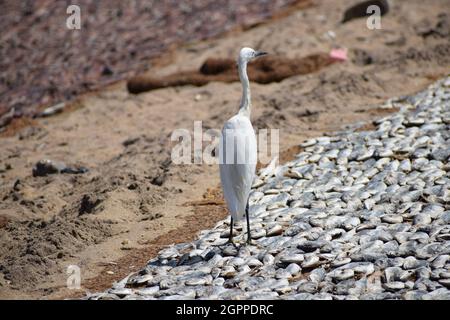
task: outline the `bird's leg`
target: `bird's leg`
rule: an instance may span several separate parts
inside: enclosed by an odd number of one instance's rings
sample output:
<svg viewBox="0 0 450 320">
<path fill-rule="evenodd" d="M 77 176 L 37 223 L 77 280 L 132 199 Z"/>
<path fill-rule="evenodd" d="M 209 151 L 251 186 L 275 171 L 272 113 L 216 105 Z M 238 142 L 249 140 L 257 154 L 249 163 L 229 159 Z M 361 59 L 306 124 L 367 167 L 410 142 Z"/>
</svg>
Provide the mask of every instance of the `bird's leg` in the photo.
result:
<svg viewBox="0 0 450 320">
<path fill-rule="evenodd" d="M 247 229 L 248 235 L 247 240 L 247 244 L 251 244 L 251 233 L 250 229 L 249 214 L 249 204 L 247 200 L 247 202 L 246 208 L 245 210 L 247 222 Z"/>
<path fill-rule="evenodd" d="M 231 217 L 230 228 L 229 240 L 228 241 L 229 243 L 234 244 L 233 239 L 233 217 Z"/>
</svg>

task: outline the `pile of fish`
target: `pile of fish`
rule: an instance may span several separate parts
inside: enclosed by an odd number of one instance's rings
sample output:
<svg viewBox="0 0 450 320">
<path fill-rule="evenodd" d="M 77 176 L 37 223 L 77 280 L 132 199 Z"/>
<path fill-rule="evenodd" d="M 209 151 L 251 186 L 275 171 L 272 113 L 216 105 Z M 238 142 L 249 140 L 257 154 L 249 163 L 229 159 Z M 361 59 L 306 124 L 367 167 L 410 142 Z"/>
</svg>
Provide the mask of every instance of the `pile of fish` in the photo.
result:
<svg viewBox="0 0 450 320">
<path fill-rule="evenodd" d="M 415 95 L 389 100 L 384 107 L 400 107 L 400 111 L 377 121 L 375 130 L 358 132 L 351 130 L 309 140 L 302 144 L 303 150 L 295 159 L 283 165 L 261 171 L 256 180 L 250 198 L 250 213 L 253 245 L 245 245 L 245 222 L 238 226 L 235 239 L 236 246 L 227 243 L 230 219 L 220 221 L 213 229 L 203 231 L 194 242 L 174 245 L 164 249 L 139 272 L 130 275 L 105 292 L 87 295 L 86 299 L 346 299 L 450 299 L 450 135 L 450 76 Z"/>
</svg>

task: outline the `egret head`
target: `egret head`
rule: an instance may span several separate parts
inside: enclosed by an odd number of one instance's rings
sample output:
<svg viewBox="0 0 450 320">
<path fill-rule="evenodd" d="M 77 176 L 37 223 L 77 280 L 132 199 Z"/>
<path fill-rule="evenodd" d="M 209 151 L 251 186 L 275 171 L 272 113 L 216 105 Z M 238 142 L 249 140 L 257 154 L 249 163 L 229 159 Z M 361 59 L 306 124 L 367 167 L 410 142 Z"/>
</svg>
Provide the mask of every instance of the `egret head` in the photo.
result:
<svg viewBox="0 0 450 320">
<path fill-rule="evenodd" d="M 267 53 L 268 52 L 258 51 L 248 47 L 245 47 L 240 50 L 238 61 L 240 63 L 249 62 L 254 59 L 260 56 L 266 55 Z"/>
</svg>

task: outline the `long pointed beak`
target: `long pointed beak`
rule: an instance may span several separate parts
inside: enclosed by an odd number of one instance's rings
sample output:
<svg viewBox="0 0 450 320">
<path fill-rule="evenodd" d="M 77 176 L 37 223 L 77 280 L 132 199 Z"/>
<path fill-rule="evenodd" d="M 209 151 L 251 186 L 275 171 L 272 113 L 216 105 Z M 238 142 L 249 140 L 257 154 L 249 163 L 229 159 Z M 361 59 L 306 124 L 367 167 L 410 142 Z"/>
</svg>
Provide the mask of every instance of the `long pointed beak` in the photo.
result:
<svg viewBox="0 0 450 320">
<path fill-rule="evenodd" d="M 265 55 L 269 54 L 268 53 L 263 51 L 256 51 L 255 57 L 256 56 L 257 57 Z"/>
</svg>

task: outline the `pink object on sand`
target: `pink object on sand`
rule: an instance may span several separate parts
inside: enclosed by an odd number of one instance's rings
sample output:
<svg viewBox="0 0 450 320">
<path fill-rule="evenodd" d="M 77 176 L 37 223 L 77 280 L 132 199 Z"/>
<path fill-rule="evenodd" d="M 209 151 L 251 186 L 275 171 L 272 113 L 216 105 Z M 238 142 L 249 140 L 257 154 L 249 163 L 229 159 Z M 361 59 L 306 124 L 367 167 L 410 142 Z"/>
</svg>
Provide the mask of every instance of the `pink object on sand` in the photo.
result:
<svg viewBox="0 0 450 320">
<path fill-rule="evenodd" d="M 329 55 L 331 58 L 340 61 L 346 61 L 347 59 L 347 49 L 343 48 L 335 48 L 337 49 L 332 49 Z"/>
</svg>

